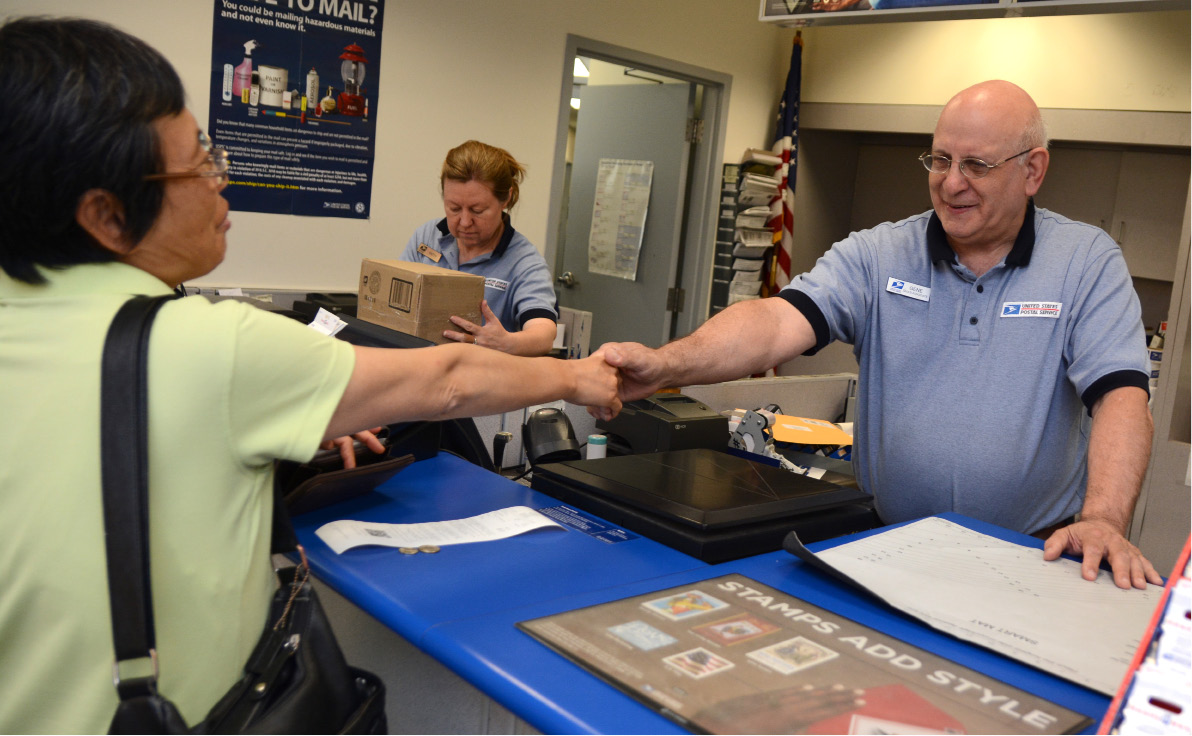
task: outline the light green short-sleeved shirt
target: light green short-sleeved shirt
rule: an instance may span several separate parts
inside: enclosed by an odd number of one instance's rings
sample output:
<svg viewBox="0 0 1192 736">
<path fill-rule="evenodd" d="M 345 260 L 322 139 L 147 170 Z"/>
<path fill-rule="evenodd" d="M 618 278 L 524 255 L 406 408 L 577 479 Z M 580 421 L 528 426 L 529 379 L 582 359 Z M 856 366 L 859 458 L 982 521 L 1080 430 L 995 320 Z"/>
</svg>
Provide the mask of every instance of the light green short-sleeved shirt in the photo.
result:
<svg viewBox="0 0 1192 736">
<path fill-rule="evenodd" d="M 151 561 L 161 691 L 174 701 L 189 724 L 197 723 L 238 676 L 262 630 L 274 584 L 270 556 L 272 459 L 306 460 L 312 456 L 348 383 L 355 361 L 351 346 L 290 320 L 238 302 L 211 303 L 194 297 L 166 303 L 153 326 L 149 364 Z M 169 293 L 167 285 L 139 269 L 113 262 L 45 272 L 51 284 L 31 287 L 0 274 L 0 571 L 0 732 L 106 732 L 118 701 L 112 682 L 113 650 L 106 577 L 101 504 L 99 426 L 100 355 L 106 331 L 118 307 L 132 295 Z"/>
</svg>

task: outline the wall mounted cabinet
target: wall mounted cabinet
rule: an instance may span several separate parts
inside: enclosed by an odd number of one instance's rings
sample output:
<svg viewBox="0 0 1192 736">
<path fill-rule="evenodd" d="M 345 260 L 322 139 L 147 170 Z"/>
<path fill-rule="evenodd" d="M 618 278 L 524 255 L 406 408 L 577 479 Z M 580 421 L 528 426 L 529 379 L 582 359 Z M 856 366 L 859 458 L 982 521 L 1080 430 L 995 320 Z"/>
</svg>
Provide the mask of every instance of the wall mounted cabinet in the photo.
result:
<svg viewBox="0 0 1192 736">
<path fill-rule="evenodd" d="M 1047 207 L 1074 219 L 1096 225 L 1107 231 L 1120 246 L 1131 273 L 1134 277 L 1171 282 L 1174 278 L 1183 217 L 1183 207 L 1189 184 L 1189 157 L 1186 151 L 1158 150 L 1112 150 L 1057 146 L 1052 153 L 1052 163 L 1040 196 Z"/>
</svg>

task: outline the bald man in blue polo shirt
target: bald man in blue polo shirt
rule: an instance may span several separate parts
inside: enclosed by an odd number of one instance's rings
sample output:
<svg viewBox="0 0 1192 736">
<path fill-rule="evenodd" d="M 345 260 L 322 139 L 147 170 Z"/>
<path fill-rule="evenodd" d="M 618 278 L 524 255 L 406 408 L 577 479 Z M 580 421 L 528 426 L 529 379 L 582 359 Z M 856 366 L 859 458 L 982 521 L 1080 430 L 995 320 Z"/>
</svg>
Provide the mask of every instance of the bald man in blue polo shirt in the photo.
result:
<svg viewBox="0 0 1192 736">
<path fill-rule="evenodd" d="M 1050 161 L 1039 108 L 1025 91 L 1005 81 L 987 81 L 960 92 L 946 104 L 935 129 L 931 152 L 922 156 L 934 210 L 848 236 L 775 297 L 740 303 L 726 309 L 689 336 L 654 351 L 633 342 L 606 345 L 606 359 L 622 371 L 622 400 L 640 399 L 661 387 L 713 383 L 757 373 L 838 340 L 852 344 L 860 366 L 853 461 L 860 485 L 873 495 L 878 515 L 889 524 L 951 510 L 1046 539 L 1043 558 L 1053 561 L 1063 553 L 1083 555 L 1082 576 L 1092 581 L 1103 558 L 1109 562 L 1117 586 L 1142 588 L 1162 579 L 1126 535 L 1150 454 L 1152 419 L 1147 405 L 1149 376 L 1140 306 L 1119 248 L 1103 231 L 1033 206 Z"/>
</svg>

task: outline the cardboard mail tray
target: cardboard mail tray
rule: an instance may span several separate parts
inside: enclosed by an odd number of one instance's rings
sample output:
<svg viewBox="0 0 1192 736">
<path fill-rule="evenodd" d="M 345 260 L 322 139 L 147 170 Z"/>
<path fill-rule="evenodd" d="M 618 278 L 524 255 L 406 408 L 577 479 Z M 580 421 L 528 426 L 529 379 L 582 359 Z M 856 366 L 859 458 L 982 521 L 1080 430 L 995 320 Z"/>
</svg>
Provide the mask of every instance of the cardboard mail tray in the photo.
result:
<svg viewBox="0 0 1192 736">
<path fill-rule="evenodd" d="M 450 341 L 442 336 L 443 330 L 459 330 L 449 319 L 453 314 L 478 324 L 482 323 L 480 305 L 484 291 L 483 277 L 425 264 L 392 260 L 363 259 L 362 263 L 358 301 L 358 318 L 362 320 L 441 344 Z"/>
</svg>

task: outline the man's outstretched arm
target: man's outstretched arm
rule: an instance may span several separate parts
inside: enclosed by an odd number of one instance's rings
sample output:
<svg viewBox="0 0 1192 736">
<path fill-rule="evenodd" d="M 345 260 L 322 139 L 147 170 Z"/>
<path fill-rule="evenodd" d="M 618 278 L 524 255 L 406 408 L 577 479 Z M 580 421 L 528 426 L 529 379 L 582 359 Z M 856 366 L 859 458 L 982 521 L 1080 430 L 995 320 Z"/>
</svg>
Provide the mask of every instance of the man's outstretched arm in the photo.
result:
<svg viewBox="0 0 1192 736">
<path fill-rule="evenodd" d="M 739 378 L 771 368 L 796 357 L 816 345 L 813 327 L 799 310 L 782 298 L 766 298 L 733 304 L 709 320 L 692 334 L 655 350 L 636 343 L 608 343 L 603 348 L 606 360 L 621 371 L 621 399 L 627 401 L 645 397 L 664 387 L 715 383 Z"/>
</svg>

